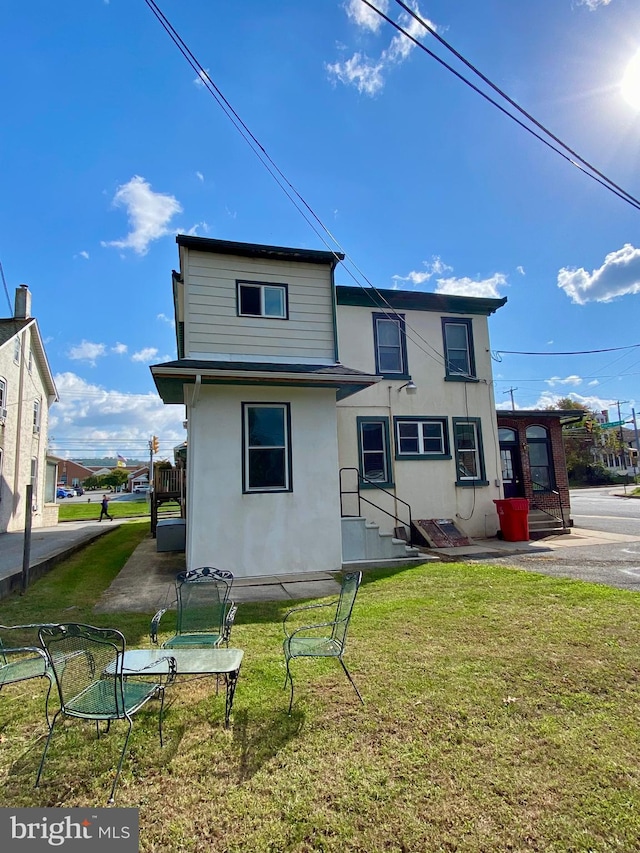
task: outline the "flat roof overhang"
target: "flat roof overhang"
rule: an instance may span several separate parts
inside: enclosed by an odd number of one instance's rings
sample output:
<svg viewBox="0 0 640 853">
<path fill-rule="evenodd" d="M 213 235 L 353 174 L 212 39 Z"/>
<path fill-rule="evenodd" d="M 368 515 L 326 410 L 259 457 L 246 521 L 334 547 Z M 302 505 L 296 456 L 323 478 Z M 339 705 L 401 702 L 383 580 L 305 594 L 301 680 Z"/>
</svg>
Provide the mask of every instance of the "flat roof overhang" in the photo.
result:
<svg viewBox="0 0 640 853">
<path fill-rule="evenodd" d="M 244 367 L 236 363 L 225 365 L 189 366 L 173 363 L 150 366 L 151 372 L 159 394 L 165 404 L 185 404 L 184 385 L 212 386 L 227 385 L 316 388 L 336 390 L 336 400 L 341 400 L 381 381 L 381 376 L 367 374 L 337 365 L 329 367 L 323 366 L 269 364 L 248 366 Z"/>
</svg>

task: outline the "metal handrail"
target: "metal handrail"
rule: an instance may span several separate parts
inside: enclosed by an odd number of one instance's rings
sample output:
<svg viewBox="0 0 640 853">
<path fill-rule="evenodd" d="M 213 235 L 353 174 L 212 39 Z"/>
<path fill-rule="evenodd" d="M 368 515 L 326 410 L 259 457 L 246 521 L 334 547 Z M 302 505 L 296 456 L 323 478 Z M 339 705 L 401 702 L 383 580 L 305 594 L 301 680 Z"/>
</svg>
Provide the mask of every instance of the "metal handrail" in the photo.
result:
<svg viewBox="0 0 640 853">
<path fill-rule="evenodd" d="M 408 545 L 412 545 L 413 534 L 412 529 L 412 523 L 411 506 L 406 502 L 384 488 L 374 481 L 361 474 L 358 468 L 352 467 L 344 467 L 339 470 L 340 494 L 340 501 L 341 517 L 353 517 L 344 512 L 343 499 L 343 495 L 356 494 L 358 501 L 358 517 L 362 516 L 361 507 L 362 502 L 366 503 L 395 520 L 397 524 L 406 527 L 407 525 L 400 517 L 386 510 L 379 505 L 361 495 L 360 487 L 362 482 L 374 487 L 405 507 L 408 513 Z M 357 488 L 353 490 L 344 489 L 342 476 L 344 472 L 355 472 L 356 476 Z"/>
<path fill-rule="evenodd" d="M 557 489 L 549 489 L 544 484 L 532 479 L 532 493 L 533 497 L 532 502 L 537 510 L 538 509 L 551 517 L 557 517 L 540 505 L 535 500 L 535 486 L 539 486 L 539 491 L 543 492 L 547 495 L 551 494 L 556 497 L 559 511 L 559 516 L 562 523 L 563 527 L 568 527 L 565 518 L 565 513 L 560 494 Z"/>
</svg>

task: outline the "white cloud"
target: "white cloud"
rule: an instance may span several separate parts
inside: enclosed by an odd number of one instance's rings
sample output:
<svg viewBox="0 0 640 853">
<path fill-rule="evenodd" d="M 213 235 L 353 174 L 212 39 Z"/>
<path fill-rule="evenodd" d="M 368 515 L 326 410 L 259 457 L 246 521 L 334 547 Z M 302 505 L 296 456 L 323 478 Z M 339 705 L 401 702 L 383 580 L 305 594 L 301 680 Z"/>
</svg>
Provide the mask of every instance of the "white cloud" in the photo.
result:
<svg viewBox="0 0 640 853">
<path fill-rule="evenodd" d="M 175 214 L 182 212 L 182 207 L 174 196 L 154 192 L 149 184 L 143 177 L 134 176 L 129 182 L 118 187 L 112 203 L 115 207 L 125 206 L 131 228 L 127 237 L 122 240 L 102 242 L 103 247 L 130 248 L 140 255 L 146 254 L 152 241 L 172 233 L 167 225 Z"/>
<path fill-rule="evenodd" d="M 198 72 L 198 76 L 192 82 L 197 86 L 201 87 L 205 85 L 209 80 L 209 67 Z"/>
<path fill-rule="evenodd" d="M 602 266 L 589 273 L 583 268 L 562 268 L 558 273 L 557 284 L 575 304 L 585 304 L 589 302 L 608 302 L 618 297 L 640 292 L 640 250 L 627 243 L 622 248 L 607 255 Z"/>
<path fill-rule="evenodd" d="M 557 406 L 559 400 L 566 398 L 585 406 L 590 410 L 595 411 L 602 411 L 607 410 L 617 402 L 615 400 L 605 399 L 595 396 L 584 396 L 574 392 L 555 394 L 550 391 L 545 391 L 541 395 L 533 407 L 529 407 L 536 409 L 544 409 L 550 406 Z"/>
<path fill-rule="evenodd" d="M 202 182 L 204 182 L 204 176 L 202 172 L 198 171 L 196 171 L 196 177 Z"/>
<path fill-rule="evenodd" d="M 606 6 L 610 4 L 611 0 L 577 0 L 578 5 L 584 5 L 592 11 L 596 9 L 601 6 Z"/>
<path fill-rule="evenodd" d="M 175 329 L 175 320 L 161 312 L 156 315 L 156 319 L 160 321 L 165 323 Z"/>
<path fill-rule="evenodd" d="M 402 33 L 397 33 L 391 40 L 387 48 L 382 50 L 377 60 L 370 59 L 365 53 L 358 51 L 350 58 L 343 62 L 327 63 L 325 67 L 330 77 L 338 80 L 344 84 L 355 86 L 360 93 L 373 96 L 384 87 L 384 73 L 391 67 L 402 63 L 408 58 L 415 46 L 414 42 Z M 345 8 L 350 18 L 361 28 L 376 33 L 380 27 L 375 25 L 375 18 L 382 20 L 375 12 L 357 0 L 349 0 Z M 402 11 L 397 21 L 409 35 L 418 40 L 425 35 L 426 30 L 416 19 Z M 414 11 L 433 29 L 437 29 L 436 25 L 420 12 L 418 3 L 409 1 Z M 378 0 L 378 9 L 386 13 L 388 6 L 387 0 Z"/>
<path fill-rule="evenodd" d="M 154 347 L 148 347 L 132 354 L 131 359 L 132 361 L 144 363 L 150 363 L 157 357 L 158 353 L 158 349 Z"/>
<path fill-rule="evenodd" d="M 101 343 L 95 343 L 83 340 L 80 344 L 72 347 L 68 353 L 68 357 L 73 360 L 86 361 L 92 366 L 95 366 L 97 358 L 104 356 L 106 352 L 105 344 Z"/>
<path fill-rule="evenodd" d="M 206 233 L 208 233 L 210 229 L 208 224 L 206 221 L 202 221 L 202 222 L 194 224 L 191 228 L 186 231 L 185 233 L 191 236 L 198 236 L 198 230 L 201 229 Z"/>
<path fill-rule="evenodd" d="M 564 378 L 556 376 L 550 378 L 545 380 L 545 381 L 549 386 L 554 387 L 557 385 L 569 385 L 578 386 L 582 384 L 583 380 L 580 376 L 575 375 L 571 375 Z"/>
<path fill-rule="evenodd" d="M 588 386 L 596 386 L 600 384 L 598 379 L 593 379 L 595 380 L 591 380 L 588 384 Z"/>
<path fill-rule="evenodd" d="M 437 280 L 436 293 L 478 297 L 501 298 L 497 288 L 507 285 L 505 274 L 496 273 L 487 279 L 479 280 L 474 280 L 467 277 L 459 277 L 441 278 Z"/>
<path fill-rule="evenodd" d="M 518 265 L 516 268 L 517 272 L 522 275 L 526 275 L 525 271 L 522 265 Z"/>
<path fill-rule="evenodd" d="M 73 256 L 75 260 L 75 258 L 81 257 L 84 259 L 88 260 L 90 256 L 88 252 L 84 250 L 82 250 Z"/>
<path fill-rule="evenodd" d="M 359 92 L 372 96 L 380 90 L 384 84 L 382 73 L 382 62 L 374 63 L 369 58 L 358 52 L 345 62 L 338 62 L 333 64 L 327 63 L 326 68 L 330 75 L 335 77 L 345 84 L 354 85 Z"/>
<path fill-rule="evenodd" d="M 128 349 L 127 345 L 119 342 L 117 342 L 111 349 L 112 352 L 120 355 L 126 353 Z"/>
<path fill-rule="evenodd" d="M 453 269 L 452 267 L 444 263 L 439 256 L 432 256 L 431 261 L 423 261 L 424 270 L 409 272 L 406 276 L 394 275 L 392 277 L 395 282 L 403 281 L 407 281 L 417 286 L 427 281 L 434 275 L 440 275 Z"/>
<path fill-rule="evenodd" d="M 372 9 L 360 0 L 348 0 L 345 4 L 345 10 L 348 16 L 356 25 L 372 32 L 376 33 L 384 22 L 382 18 Z M 375 4 L 380 11 L 386 14 L 388 12 L 389 0 L 378 0 Z"/>
<path fill-rule="evenodd" d="M 163 448 L 184 442 L 185 434 L 182 424 L 184 412 L 181 407 L 164 405 L 156 393 L 134 394 L 112 390 L 88 382 L 70 371 L 54 376 L 61 401 L 52 406 L 49 423 L 50 446 L 54 454 L 69 458 L 96 456 L 112 456 L 122 452 L 126 457 L 144 459 L 148 456 L 147 443 L 150 434 L 158 434 Z"/>
</svg>

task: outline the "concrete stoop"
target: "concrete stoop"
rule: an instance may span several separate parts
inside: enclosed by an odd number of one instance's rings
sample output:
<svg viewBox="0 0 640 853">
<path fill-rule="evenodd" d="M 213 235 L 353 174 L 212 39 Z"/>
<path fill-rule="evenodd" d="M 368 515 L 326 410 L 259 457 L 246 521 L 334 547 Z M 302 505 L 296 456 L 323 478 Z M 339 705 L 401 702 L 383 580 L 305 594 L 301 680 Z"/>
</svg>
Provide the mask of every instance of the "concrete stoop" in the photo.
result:
<svg viewBox="0 0 640 853">
<path fill-rule="evenodd" d="M 397 538 L 393 534 L 380 531 L 379 525 L 368 521 L 363 517 L 342 518 L 342 539 L 343 567 L 351 566 L 364 568 L 382 564 L 391 564 L 400 565 L 409 561 L 423 561 L 427 559 L 417 549 L 407 545 L 405 541 Z"/>
</svg>

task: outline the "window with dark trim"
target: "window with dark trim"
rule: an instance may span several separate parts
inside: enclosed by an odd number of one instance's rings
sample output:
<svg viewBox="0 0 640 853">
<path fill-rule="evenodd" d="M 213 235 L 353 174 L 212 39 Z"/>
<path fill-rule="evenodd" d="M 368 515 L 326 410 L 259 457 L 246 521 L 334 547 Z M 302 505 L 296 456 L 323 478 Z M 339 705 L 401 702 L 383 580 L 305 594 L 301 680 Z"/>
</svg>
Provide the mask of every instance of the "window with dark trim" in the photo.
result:
<svg viewBox="0 0 640 853">
<path fill-rule="evenodd" d="M 551 444 L 548 431 L 545 427 L 538 425 L 532 425 L 526 428 L 526 435 L 533 492 L 552 491 L 555 487 L 555 478 L 552 459 Z"/>
<path fill-rule="evenodd" d="M 6 417 L 7 401 L 7 385 L 6 380 L 2 377 L 0 377 L 0 421 Z"/>
<path fill-rule="evenodd" d="M 476 375 L 472 329 L 472 321 L 468 319 L 452 318 L 442 318 L 442 323 L 446 377 L 448 379 L 466 380 L 475 379 Z"/>
<path fill-rule="evenodd" d="M 395 459 L 437 459 L 450 458 L 449 439 L 446 418 L 398 416 L 394 418 L 395 438 Z"/>
<path fill-rule="evenodd" d="M 385 417 L 363 416 L 357 418 L 359 458 L 359 468 L 362 479 L 361 487 L 373 487 L 368 481 L 382 487 L 387 487 L 393 485 L 391 466 L 389 431 L 389 419 Z"/>
<path fill-rule="evenodd" d="M 481 430 L 481 418 L 453 418 L 453 435 L 456 465 L 456 484 L 460 486 L 471 485 L 488 485 L 485 476 L 485 469 Z"/>
<path fill-rule="evenodd" d="M 408 375 L 406 344 L 405 320 L 403 315 L 388 315 L 374 312 L 373 317 L 374 345 L 376 373 L 389 377 L 403 377 Z"/>
<path fill-rule="evenodd" d="M 270 403 L 266 404 L 244 403 L 243 409 L 243 489 L 245 493 L 256 492 L 292 491 L 290 428 L 290 407 L 288 403 Z"/>
<path fill-rule="evenodd" d="M 33 433 L 40 433 L 41 417 L 41 403 L 40 399 L 35 399 L 33 406 Z"/>
<path fill-rule="evenodd" d="M 236 283 L 237 287 L 237 312 L 239 316 L 247 316 L 277 319 L 288 319 L 288 289 L 286 284 L 277 284 L 238 280 Z"/>
</svg>

